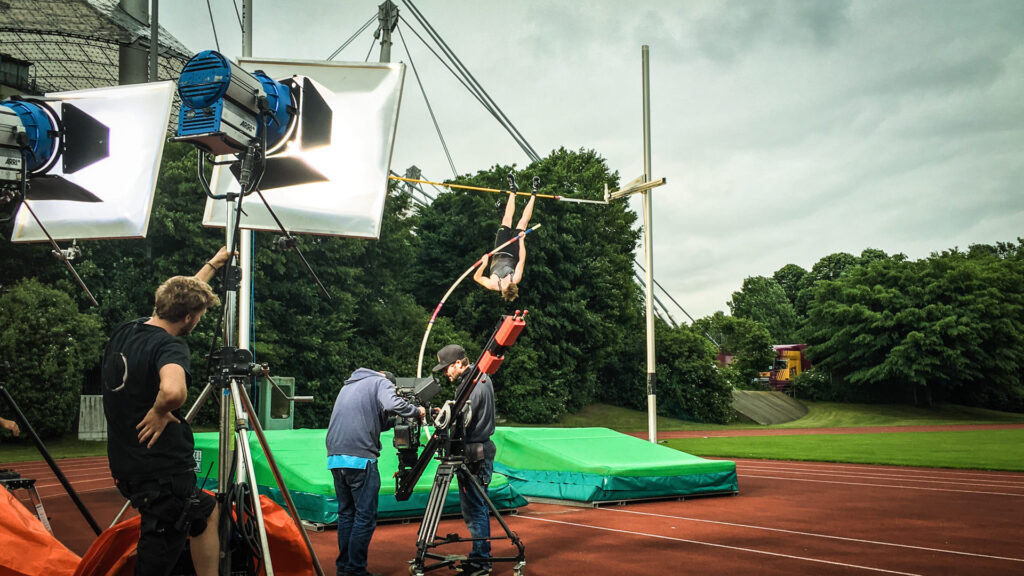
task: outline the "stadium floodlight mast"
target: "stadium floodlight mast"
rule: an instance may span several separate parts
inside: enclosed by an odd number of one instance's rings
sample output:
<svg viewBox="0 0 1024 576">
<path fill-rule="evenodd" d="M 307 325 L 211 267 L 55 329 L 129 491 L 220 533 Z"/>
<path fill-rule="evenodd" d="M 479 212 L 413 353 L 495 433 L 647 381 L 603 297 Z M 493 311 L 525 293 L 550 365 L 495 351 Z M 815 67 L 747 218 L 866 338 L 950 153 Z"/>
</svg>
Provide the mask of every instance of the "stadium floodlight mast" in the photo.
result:
<svg viewBox="0 0 1024 576">
<path fill-rule="evenodd" d="M 51 93 L 38 97 L 13 97 L 0 103 L 0 204 L 12 207 L 5 220 L 13 220 L 11 242 L 50 242 L 55 256 L 67 266 L 95 306 L 95 300 L 69 262 L 73 250 L 60 250 L 57 239 L 77 240 L 145 237 L 174 89 L 172 81 L 145 84 Z"/>
<path fill-rule="evenodd" d="M 644 230 L 645 273 L 646 277 L 645 291 L 647 358 L 647 383 L 649 439 L 651 443 L 657 443 L 657 411 L 655 342 L 653 298 L 653 255 L 651 190 L 667 183 L 664 178 L 655 180 L 651 179 L 650 125 L 649 54 L 649 47 L 643 44 L 642 50 L 643 116 L 644 174 L 630 182 L 622 189 L 612 192 L 605 190 L 605 201 L 624 198 L 637 193 L 642 193 Z"/>
<path fill-rule="evenodd" d="M 198 176 L 208 196 L 204 225 L 226 228 L 228 252 L 242 245 L 241 266 L 225 266 L 224 346 L 216 354 L 218 369 L 186 416 L 190 421 L 217 385 L 221 393 L 218 493 L 227 493 L 232 476 L 248 480 L 251 498 L 258 486 L 247 442 L 249 425 L 254 428 L 272 470 L 277 469 L 244 386 L 258 369 L 249 350 L 237 347 L 235 320 L 239 311 L 238 294 L 250 261 L 240 240 L 240 230 L 276 230 L 284 233 L 285 246 L 293 248 L 306 263 L 291 232 L 375 238 L 379 236 L 404 74 L 404 64 L 352 64 L 243 59 L 236 64 L 215 51 L 197 53 L 183 68 L 178 85 L 182 103 L 176 140 L 193 144 L 198 148 Z M 290 514 L 305 541 L 317 573 L 323 574 L 283 480 L 274 474 Z M 262 549 L 263 566 L 273 573 L 261 507 L 254 505 Z M 212 178 L 206 182 L 204 166 L 208 155 L 215 156 Z M 230 555 L 222 553 L 222 574 L 230 570 Z M 222 550 L 227 550 L 229 530 L 221 528 Z M 313 273 L 324 295 L 331 297 Z M 234 426 L 234 443 L 228 432 Z M 232 458 L 233 444 L 239 448 Z"/>
</svg>

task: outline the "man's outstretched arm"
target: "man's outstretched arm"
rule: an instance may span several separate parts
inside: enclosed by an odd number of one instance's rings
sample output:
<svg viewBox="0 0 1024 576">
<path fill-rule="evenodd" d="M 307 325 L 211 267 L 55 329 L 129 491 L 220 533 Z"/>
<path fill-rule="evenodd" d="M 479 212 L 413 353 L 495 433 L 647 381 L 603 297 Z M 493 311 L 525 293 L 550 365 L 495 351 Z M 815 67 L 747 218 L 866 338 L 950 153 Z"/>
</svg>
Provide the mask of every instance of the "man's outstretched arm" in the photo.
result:
<svg viewBox="0 0 1024 576">
<path fill-rule="evenodd" d="M 214 256 L 209 261 L 205 262 L 195 276 L 199 280 L 209 283 L 217 272 L 227 263 L 230 255 L 227 250 L 223 245 Z"/>
</svg>

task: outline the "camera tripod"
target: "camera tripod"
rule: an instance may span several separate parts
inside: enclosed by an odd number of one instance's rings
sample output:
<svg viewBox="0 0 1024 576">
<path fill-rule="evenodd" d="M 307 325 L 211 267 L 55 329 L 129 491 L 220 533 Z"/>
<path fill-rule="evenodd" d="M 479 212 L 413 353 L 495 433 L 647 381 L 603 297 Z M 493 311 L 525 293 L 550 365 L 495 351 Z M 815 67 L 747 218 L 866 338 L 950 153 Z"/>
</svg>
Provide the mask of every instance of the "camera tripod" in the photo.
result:
<svg viewBox="0 0 1024 576">
<path fill-rule="evenodd" d="M 494 375 L 503 362 L 505 351 L 512 346 L 525 326 L 526 311 L 516 311 L 512 315 L 502 316 L 477 362 L 463 372 L 453 400 L 446 402 L 434 419 L 435 431 L 419 456 L 415 457 L 418 446 L 418 435 L 413 444 L 399 450 L 399 469 L 396 475 L 395 498 L 400 501 L 407 500 L 411 495 L 416 483 L 436 453 L 439 463 L 417 537 L 417 557 L 409 563 L 411 576 L 423 576 L 427 572 L 444 567 L 450 567 L 460 560 L 496 562 L 515 562 L 513 569 L 515 576 L 522 576 L 525 563 L 524 545 L 516 534 L 508 526 L 488 496 L 487 492 L 470 469 L 467 461 L 465 435 L 466 414 L 470 396 L 478 383 L 487 375 Z M 437 538 L 436 533 L 451 482 L 457 475 L 461 481 L 469 481 L 463 488 L 473 492 L 484 501 L 505 532 L 505 536 L 482 538 L 462 538 L 455 534 L 450 534 L 443 538 Z M 442 555 L 430 550 L 451 543 L 503 539 L 508 538 L 518 549 L 517 555 L 484 559 L 454 555 Z M 437 561 L 427 565 L 427 559 Z"/>
<path fill-rule="evenodd" d="M 426 572 L 453 565 L 458 561 L 515 562 L 512 573 L 516 576 L 523 576 L 525 564 L 525 547 L 516 533 L 512 531 L 488 496 L 487 491 L 470 468 L 465 454 L 464 425 L 460 416 L 454 428 L 452 436 L 442 431 L 441 447 L 438 459 L 440 460 L 417 536 L 417 557 L 410 562 L 410 576 L 424 576 Z M 473 492 L 483 500 L 504 531 L 506 535 L 484 538 L 462 538 L 455 534 L 449 534 L 442 538 L 437 538 L 437 529 L 442 516 L 444 504 L 452 481 L 457 475 L 460 483 L 465 483 L 464 489 Z M 430 551 L 440 546 L 461 542 L 474 542 L 482 540 L 500 540 L 509 539 L 519 552 L 514 556 L 497 556 L 484 559 L 471 556 L 443 555 Z M 427 565 L 427 559 L 438 561 Z"/>
</svg>

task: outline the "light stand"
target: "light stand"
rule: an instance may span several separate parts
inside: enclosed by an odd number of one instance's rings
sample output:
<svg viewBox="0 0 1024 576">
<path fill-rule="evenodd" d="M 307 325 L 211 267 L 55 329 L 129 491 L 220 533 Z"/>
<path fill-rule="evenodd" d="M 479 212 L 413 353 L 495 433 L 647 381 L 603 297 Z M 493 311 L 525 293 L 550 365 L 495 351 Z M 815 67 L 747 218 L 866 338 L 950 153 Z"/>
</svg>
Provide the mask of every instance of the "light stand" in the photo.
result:
<svg viewBox="0 0 1024 576">
<path fill-rule="evenodd" d="M 465 451 L 465 427 L 469 397 L 484 374 L 493 376 L 504 359 L 504 352 L 513 344 L 524 327 L 526 311 L 517 311 L 512 315 L 502 317 L 478 361 L 463 374 L 454 399 L 446 403 L 435 418 L 435 431 L 417 460 L 407 467 L 401 458 L 396 480 L 396 500 L 403 501 L 410 497 L 416 483 L 436 453 L 439 463 L 417 537 L 417 557 L 410 562 L 409 572 L 413 576 L 422 576 L 426 573 L 444 567 L 451 567 L 458 560 L 497 562 L 515 562 L 513 569 L 514 576 L 522 576 L 525 565 L 525 548 L 518 536 L 506 523 L 481 484 L 468 467 Z M 463 538 L 454 533 L 442 538 L 437 538 L 437 530 L 452 479 L 457 476 L 461 482 L 468 480 L 466 488 L 482 498 L 505 532 L 505 536 L 490 537 L 485 539 Z M 517 550 L 516 556 L 498 556 L 485 559 L 452 555 L 442 555 L 430 550 L 453 543 L 509 539 Z"/>
<path fill-rule="evenodd" d="M 259 554 L 262 558 L 262 566 L 268 576 L 273 576 L 272 562 L 259 500 L 256 477 L 248 441 L 249 424 L 253 426 L 295 526 L 301 534 L 312 559 L 314 569 L 318 575 L 323 576 L 323 572 L 288 490 L 280 474 L 246 391 L 246 387 L 257 368 L 250 351 L 235 347 L 234 317 L 241 277 L 240 269 L 232 264 L 239 234 L 243 198 L 256 190 L 263 173 L 265 138 L 252 140 L 240 157 L 240 193 L 217 196 L 212 193 L 206 180 L 203 166 L 204 152 L 199 150 L 199 178 L 210 198 L 229 200 L 228 225 L 226 229 L 229 260 L 223 271 L 224 307 L 224 347 L 211 357 L 211 363 L 216 359 L 219 366 L 185 418 L 191 422 L 205 401 L 215 389 L 220 391 L 218 499 L 223 503 L 231 502 L 233 496 L 239 496 L 238 521 L 242 521 L 246 504 L 251 504 L 259 534 Z M 231 569 L 230 538 L 231 511 L 227 505 L 221 511 L 220 542 L 220 574 L 229 574 Z M 248 482 L 248 491 L 241 482 L 233 483 L 231 478 L 244 479 Z M 326 290 L 313 274 L 314 278 L 325 294 Z M 233 438 L 227 431 L 234 428 Z M 238 447 L 237 452 L 232 449 L 232 443 Z M 282 227 L 285 236 L 292 236 Z"/>
</svg>

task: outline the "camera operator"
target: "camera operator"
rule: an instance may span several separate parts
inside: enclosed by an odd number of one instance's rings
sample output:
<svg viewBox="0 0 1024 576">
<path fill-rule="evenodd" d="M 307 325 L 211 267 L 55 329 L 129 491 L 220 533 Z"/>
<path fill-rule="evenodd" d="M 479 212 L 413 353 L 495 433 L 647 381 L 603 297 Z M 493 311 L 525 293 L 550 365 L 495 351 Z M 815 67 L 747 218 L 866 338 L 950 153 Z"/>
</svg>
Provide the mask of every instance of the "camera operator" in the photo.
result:
<svg viewBox="0 0 1024 576">
<path fill-rule="evenodd" d="M 481 373 L 479 379 L 468 400 L 472 413 L 472 418 L 465 428 L 465 447 L 467 467 L 478 480 L 485 492 L 491 480 L 496 449 L 490 438 L 495 429 L 495 406 L 493 385 L 488 375 Z M 485 576 L 490 574 L 490 512 L 487 502 L 477 493 L 469 489 L 471 481 L 460 468 L 458 472 L 459 495 L 462 514 L 471 535 L 474 539 L 471 554 L 461 566 L 464 576 Z M 438 364 L 433 368 L 433 372 L 443 372 L 448 379 L 453 382 L 472 367 L 463 348 L 456 344 L 450 344 L 437 351 Z"/>
<path fill-rule="evenodd" d="M 184 404 L 191 379 L 189 346 L 180 337 L 190 334 L 209 307 L 221 304 L 207 283 L 230 258 L 224 247 L 193 276 L 176 276 L 167 280 L 156 290 L 153 316 L 123 323 L 114 329 L 104 354 L 102 370 L 104 408 L 108 426 L 108 456 L 111 473 L 119 490 L 139 512 L 141 518 L 135 575 L 166 575 L 173 569 L 190 536 L 192 558 L 197 575 L 216 575 L 218 568 L 219 543 L 217 525 L 218 510 L 215 497 L 196 488 L 193 430 L 178 410 Z"/>
<path fill-rule="evenodd" d="M 380 434 L 387 426 L 388 412 L 405 417 L 416 415 L 421 419 L 426 415 L 424 408 L 413 405 L 398 395 L 392 375 L 359 367 L 350 377 L 339 391 L 333 410 L 326 437 L 328 464 L 333 476 L 338 506 L 338 536 L 339 555 L 336 562 L 338 576 L 371 576 L 366 568 L 370 541 L 376 526 L 378 499 L 381 483 L 377 462 L 381 449 Z"/>
</svg>

